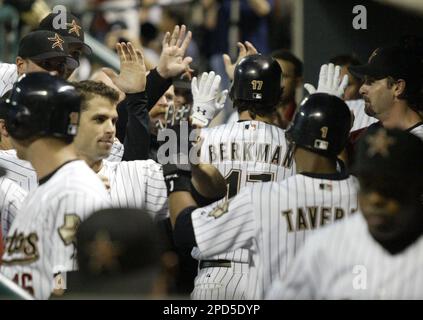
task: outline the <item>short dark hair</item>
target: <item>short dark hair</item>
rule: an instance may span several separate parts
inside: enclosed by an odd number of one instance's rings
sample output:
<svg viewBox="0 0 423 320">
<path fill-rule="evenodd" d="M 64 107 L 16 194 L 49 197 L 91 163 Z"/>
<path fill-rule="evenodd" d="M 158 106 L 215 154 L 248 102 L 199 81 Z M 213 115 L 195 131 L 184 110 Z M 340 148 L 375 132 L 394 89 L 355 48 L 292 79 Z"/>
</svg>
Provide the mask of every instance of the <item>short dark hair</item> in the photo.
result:
<svg viewBox="0 0 423 320">
<path fill-rule="evenodd" d="M 256 114 L 262 117 L 271 115 L 272 113 L 276 111 L 276 105 L 272 106 L 271 105 L 265 106 L 261 103 L 249 101 L 241 100 L 235 100 L 233 104 L 234 108 L 236 108 L 239 114 L 240 113 L 244 111 L 249 111 L 252 115 L 254 119 Z"/>
<path fill-rule="evenodd" d="M 303 74 L 303 62 L 291 52 L 289 50 L 283 49 L 278 49 L 280 50 L 272 51 L 271 56 L 275 59 L 279 59 L 284 60 L 290 62 L 294 65 L 294 72 L 296 77 L 301 77 Z"/>
<path fill-rule="evenodd" d="M 333 63 L 335 65 L 343 66 L 347 65 L 350 66 L 354 66 L 361 65 L 361 63 L 359 59 L 353 54 L 341 54 L 333 57 L 329 60 L 329 63 Z"/>
<path fill-rule="evenodd" d="M 81 111 L 84 111 L 88 109 L 87 101 L 95 97 L 95 95 L 100 96 L 108 100 L 113 103 L 117 103 L 119 99 L 119 93 L 114 89 L 108 86 L 103 83 L 90 80 L 87 80 L 79 82 L 72 82 L 72 84 L 81 95 L 82 99 L 81 104 Z"/>
</svg>

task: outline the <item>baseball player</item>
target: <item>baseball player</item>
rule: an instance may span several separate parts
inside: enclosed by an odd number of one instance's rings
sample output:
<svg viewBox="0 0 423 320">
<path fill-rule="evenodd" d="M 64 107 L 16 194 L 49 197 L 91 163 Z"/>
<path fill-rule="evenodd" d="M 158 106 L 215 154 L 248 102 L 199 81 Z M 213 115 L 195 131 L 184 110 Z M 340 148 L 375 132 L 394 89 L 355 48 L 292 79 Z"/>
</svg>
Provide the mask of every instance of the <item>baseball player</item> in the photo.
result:
<svg viewBox="0 0 423 320">
<path fill-rule="evenodd" d="M 295 258 L 288 272 L 281 282 L 275 283 L 267 296 L 271 299 L 423 299 L 422 282 L 423 278 L 421 253 L 423 249 L 423 224 L 421 195 L 423 191 L 423 174 L 421 162 L 423 151 L 423 141 L 408 132 L 396 129 L 370 128 L 360 141 L 357 152 L 357 157 L 353 171 L 358 177 L 360 186 L 359 197 L 359 212 L 349 219 L 324 229 L 308 238 L 304 246 Z"/>
<path fill-rule="evenodd" d="M 84 81 L 74 84 L 82 96 L 81 120 L 79 130 L 74 142 L 75 148 L 80 158 L 84 159 L 95 172 L 102 176 L 107 178 L 110 188 L 109 192 L 113 206 L 118 207 L 126 207 L 142 209 L 160 219 L 167 217 L 167 193 L 163 178 L 161 166 L 152 160 L 140 161 L 130 161 L 112 162 L 105 160 L 110 154 L 116 134 L 116 123 L 118 115 L 116 108 L 119 97 L 118 92 L 102 83 L 91 81 Z M 131 44 L 119 44 L 118 47 L 120 56 L 131 54 L 131 62 L 122 60 L 120 77 L 125 77 L 127 70 L 137 73 L 137 81 L 127 82 L 127 86 L 131 86 L 134 91 L 127 89 L 127 94 L 145 101 L 145 68 L 141 54 L 139 57 Z"/>
<path fill-rule="evenodd" d="M 44 72 L 28 74 L 15 84 L 9 99 L 0 106 L 6 116 L 6 126 L 19 158 L 29 161 L 35 169 L 39 178 L 39 186 L 29 193 L 11 226 L 5 241 L 5 250 L 0 272 L 39 299 L 47 299 L 54 290 L 54 278 L 56 274 L 76 270 L 75 255 L 75 233 L 80 222 L 96 210 L 109 205 L 109 198 L 102 182 L 83 161 L 79 161 L 71 143 L 78 127 L 81 98 L 73 86 L 61 79 Z"/>
<path fill-rule="evenodd" d="M 290 145 L 283 162 L 289 167 L 294 157 L 298 174 L 280 182 L 259 183 L 243 189 L 234 197 L 223 203 L 217 203 L 195 210 L 196 203 L 190 199 L 188 193 L 176 192 L 170 194 L 170 212 L 174 227 L 175 239 L 180 246 L 196 245 L 199 249 L 198 256 L 205 265 L 213 263 L 210 258 L 222 253 L 242 248 L 249 253 L 249 271 L 247 287 L 242 298 L 257 299 L 263 298 L 266 290 L 274 280 L 282 276 L 298 250 L 311 232 L 333 222 L 347 217 L 357 210 L 357 198 L 354 178 L 343 172 L 337 172 L 337 156 L 346 143 L 351 125 L 351 115 L 348 108 L 342 100 L 337 97 L 323 93 L 316 93 L 303 101 L 291 127 L 285 132 Z M 164 166 L 166 182 L 178 179 L 178 170 L 171 172 Z M 231 264 L 222 264 L 221 268 L 231 269 Z M 205 295 L 201 298 L 217 298 Z"/>
<path fill-rule="evenodd" d="M 202 144 L 200 162 L 214 165 L 226 180 L 227 186 L 227 199 L 235 196 L 243 187 L 259 182 L 280 181 L 295 174 L 295 167 L 287 168 L 282 165 L 283 156 L 287 151 L 287 144 L 283 130 L 273 125 L 273 114 L 282 94 L 281 83 L 282 71 L 278 63 L 272 58 L 255 54 L 244 57 L 235 68 L 234 81 L 230 91 L 230 95 L 239 114 L 240 121 L 201 130 Z M 248 273 L 248 265 L 251 258 L 248 250 L 242 248 L 209 258 L 207 262 L 201 261 L 202 257 L 195 247 L 191 255 L 199 261 L 199 268 L 192 294 L 192 299 L 242 299 L 246 293 Z M 213 110 L 214 105 L 221 105 L 220 96 L 214 95 L 217 76 L 212 73 L 202 75 L 199 87 L 194 77 L 192 89 L 194 99 L 192 124 L 207 125 L 212 116 L 209 110 Z M 205 121 L 197 120 L 205 113 Z M 204 101 L 197 99 L 198 94 L 202 96 Z"/>
<path fill-rule="evenodd" d="M 102 83 L 90 81 L 83 81 L 74 84 L 82 96 L 81 118 L 78 133 L 75 138 L 74 145 L 79 157 L 85 160 L 94 171 L 107 179 L 110 187 L 109 193 L 113 207 L 126 207 L 142 209 L 149 213 L 159 220 L 168 217 L 167 203 L 168 197 L 161 165 L 151 160 L 146 160 L 111 162 L 103 159 L 108 157 L 112 147 L 116 132 L 118 92 Z M 115 81 L 125 84 L 125 93 L 133 99 L 145 100 L 145 69 L 142 54 L 138 55 L 132 45 L 129 43 L 117 45 L 120 57 L 126 56 L 127 58 L 121 60 L 121 70 L 119 76 L 117 74 Z M 213 185 L 207 181 L 199 181 L 205 188 L 214 190 Z M 131 83 L 126 77 L 133 77 Z"/>
</svg>

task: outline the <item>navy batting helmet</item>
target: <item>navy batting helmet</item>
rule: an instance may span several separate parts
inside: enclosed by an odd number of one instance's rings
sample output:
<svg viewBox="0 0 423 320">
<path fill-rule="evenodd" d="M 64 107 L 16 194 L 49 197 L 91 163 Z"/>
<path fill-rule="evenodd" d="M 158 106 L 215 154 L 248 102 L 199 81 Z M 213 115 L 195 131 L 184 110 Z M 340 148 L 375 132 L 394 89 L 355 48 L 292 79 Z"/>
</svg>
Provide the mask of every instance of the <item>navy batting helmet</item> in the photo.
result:
<svg viewBox="0 0 423 320">
<path fill-rule="evenodd" d="M 348 107 L 343 100 L 335 96 L 324 93 L 317 93 L 311 95 L 303 100 L 296 114 L 292 123 L 286 132 L 287 139 L 291 146 L 291 154 L 288 163 L 290 165 L 292 159 L 293 147 L 298 146 L 327 157 L 334 158 L 344 149 L 350 132 L 352 116 Z"/>
<path fill-rule="evenodd" d="M 1 113 L 5 118 L 7 130 L 13 139 L 21 140 L 39 136 L 50 136 L 64 139 L 68 142 L 71 142 L 77 131 L 81 101 L 80 95 L 72 85 L 64 80 L 44 72 L 37 72 L 24 75 L 14 86 L 9 97 L 1 103 Z"/>
<path fill-rule="evenodd" d="M 230 96 L 233 101 L 237 100 L 254 102 L 266 106 L 275 106 L 280 100 L 282 93 L 281 83 L 282 79 L 282 70 L 277 61 L 270 57 L 264 56 L 260 54 L 245 56 L 235 67 L 234 76 L 234 80 L 230 92 Z"/>
</svg>

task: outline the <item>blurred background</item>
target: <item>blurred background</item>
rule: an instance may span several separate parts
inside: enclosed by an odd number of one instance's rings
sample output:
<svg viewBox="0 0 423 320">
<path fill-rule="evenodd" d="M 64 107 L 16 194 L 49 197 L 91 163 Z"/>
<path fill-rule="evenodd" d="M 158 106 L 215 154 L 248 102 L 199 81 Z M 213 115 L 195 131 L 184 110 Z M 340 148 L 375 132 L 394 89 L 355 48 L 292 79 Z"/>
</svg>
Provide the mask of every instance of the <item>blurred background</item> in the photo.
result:
<svg viewBox="0 0 423 320">
<path fill-rule="evenodd" d="M 114 51 L 114 46 L 117 41 L 131 41 L 144 49 L 148 68 L 155 68 L 161 51 L 161 43 L 164 33 L 172 30 L 176 24 L 185 24 L 193 33 L 193 39 L 187 53 L 193 60 L 192 66 L 200 72 L 214 70 L 225 76 L 222 54 L 227 52 L 235 61 L 237 54 L 236 41 L 251 41 L 261 53 L 269 53 L 278 49 L 288 49 L 304 62 L 304 82 L 317 83 L 319 67 L 333 56 L 341 54 L 352 54 L 361 61 L 366 61 L 370 54 L 376 47 L 396 42 L 400 37 L 410 34 L 419 35 L 423 29 L 423 0 L 364 0 L 360 1 L 346 0 L 340 1 L 328 0 L 70 0 L 1 0 L 0 13 L 0 61 L 14 63 L 19 39 L 25 34 L 37 26 L 38 22 L 50 12 L 55 5 L 63 5 L 80 19 L 86 33 L 86 41 L 93 49 L 94 55 L 81 59 L 81 66 L 75 76 L 77 81 L 88 79 L 98 67 L 107 66 L 119 69 L 119 61 Z M 366 8 L 366 29 L 354 29 L 352 20 L 358 15 L 352 11 L 357 4 Z M 224 79 L 222 86 L 229 86 L 229 80 Z M 297 94 L 302 95 L 301 88 Z"/>
</svg>

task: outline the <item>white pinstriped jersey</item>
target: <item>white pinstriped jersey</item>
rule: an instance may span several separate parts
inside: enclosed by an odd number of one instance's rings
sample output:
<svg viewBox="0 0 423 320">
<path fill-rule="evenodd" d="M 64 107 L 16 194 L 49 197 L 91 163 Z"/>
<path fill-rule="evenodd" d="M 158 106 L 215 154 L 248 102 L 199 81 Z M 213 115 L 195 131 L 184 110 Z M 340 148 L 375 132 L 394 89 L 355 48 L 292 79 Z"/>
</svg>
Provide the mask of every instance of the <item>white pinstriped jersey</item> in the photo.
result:
<svg viewBox="0 0 423 320">
<path fill-rule="evenodd" d="M 79 223 L 87 218 L 90 214 L 99 209 L 109 206 L 110 202 L 105 187 L 97 175 L 82 161 L 72 161 L 59 168 L 47 181 L 40 185 L 27 196 L 9 231 L 5 244 L 5 249 L 0 270 L 2 274 L 13 280 L 26 290 L 30 292 L 38 299 L 48 299 L 54 287 L 53 277 L 56 273 L 76 270 L 75 247 L 75 234 Z"/>
<path fill-rule="evenodd" d="M 222 204 L 213 204 L 204 208 L 196 209 L 192 214 L 192 221 L 197 244 L 201 253 L 199 258 L 206 259 L 220 253 L 240 248 L 249 249 L 251 257 L 246 299 L 261 299 L 272 282 L 282 276 L 298 250 L 303 244 L 305 240 L 314 230 L 348 216 L 357 210 L 357 184 L 355 178 L 351 177 L 340 180 L 330 180 L 298 174 L 283 181 L 259 184 L 243 189 L 237 196 Z"/>
<path fill-rule="evenodd" d="M 0 166 L 6 170 L 6 177 L 18 184 L 22 188 L 27 191 L 35 189 L 38 184 L 37 176 L 36 172 L 30 163 L 27 161 L 19 159 L 16 154 L 16 150 L 11 149 L 9 150 L 0 150 Z"/>
<path fill-rule="evenodd" d="M 7 236 L 10 227 L 17 214 L 20 209 L 23 202 L 27 195 L 27 192 L 18 185 L 9 179 L 5 177 L 0 177 L 0 199 L 1 221 L 1 228 L 3 239 Z"/>
<path fill-rule="evenodd" d="M 241 189 L 256 182 L 271 181 L 280 181 L 295 174 L 295 163 L 289 170 L 282 166 L 283 159 L 287 150 L 287 144 L 284 131 L 276 126 L 257 121 L 240 121 L 202 130 L 201 135 L 204 140 L 201 148 L 201 162 L 213 164 L 226 179 L 228 186 L 228 197 L 233 197 Z M 234 274 L 225 268 L 212 268 L 200 269 L 195 281 L 195 286 L 192 295 L 192 299 L 239 299 L 244 297 L 248 272 L 248 267 L 241 264 L 248 264 L 250 257 L 249 251 L 243 247 L 233 251 L 229 251 L 210 258 L 209 260 L 229 260 L 239 264 L 232 264 L 233 268 L 238 270 Z M 193 248 L 192 255 L 195 259 L 200 260 L 200 253 L 198 248 Z M 225 284 L 226 288 L 213 290 Z"/>
<path fill-rule="evenodd" d="M 121 161 L 123 156 L 124 150 L 124 146 L 116 137 L 112 146 L 110 154 L 106 160 L 108 161 L 117 162 Z"/>
<path fill-rule="evenodd" d="M 15 64 L 1 63 L 0 64 L 0 97 L 4 95 L 5 93 L 11 89 L 12 89 L 13 84 L 17 81 L 18 76 L 17 71 L 17 67 Z"/>
<path fill-rule="evenodd" d="M 365 103 L 363 99 L 358 99 L 356 100 L 349 100 L 345 101 L 345 102 L 354 115 L 354 122 L 352 127 L 350 131 L 352 132 L 353 131 L 361 129 L 367 127 L 372 124 L 378 121 L 380 121 L 379 120 L 373 117 L 368 116 L 365 112 L 364 110 L 365 106 Z"/>
<path fill-rule="evenodd" d="M 331 226 L 311 236 L 298 254 L 282 282 L 279 281 L 273 285 L 267 296 L 270 299 L 423 299 L 423 237 L 419 238 L 402 252 L 392 255 L 387 251 L 372 238 L 362 214 L 359 212 L 351 218 Z"/>
<path fill-rule="evenodd" d="M 104 160 L 102 169 L 97 173 L 108 178 L 110 185 L 110 193 L 111 201 L 113 206 L 122 208 L 127 207 L 136 208 L 145 210 L 156 219 L 160 220 L 168 217 L 168 198 L 161 165 L 152 160 L 148 160 L 112 162 Z"/>
</svg>

